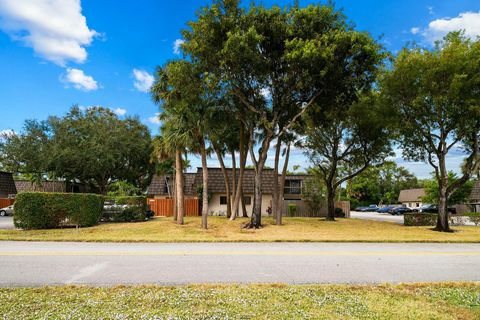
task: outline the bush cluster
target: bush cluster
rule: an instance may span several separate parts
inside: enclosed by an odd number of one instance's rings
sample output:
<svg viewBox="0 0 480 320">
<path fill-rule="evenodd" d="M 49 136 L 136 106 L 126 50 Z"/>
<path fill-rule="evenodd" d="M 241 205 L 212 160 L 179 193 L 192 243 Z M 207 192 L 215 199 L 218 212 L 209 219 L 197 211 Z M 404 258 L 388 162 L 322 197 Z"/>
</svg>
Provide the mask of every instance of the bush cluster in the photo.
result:
<svg viewBox="0 0 480 320">
<path fill-rule="evenodd" d="M 145 196 L 122 196 L 118 197 L 113 197 L 106 198 L 106 203 L 109 203 L 105 207 L 103 211 L 102 220 L 110 222 L 128 222 L 143 221 L 147 219 L 146 213 L 147 211 L 147 202 Z"/>
<path fill-rule="evenodd" d="M 103 197 L 95 194 L 63 193 L 23 192 L 17 195 L 14 207 L 14 224 L 17 228 L 28 229 L 45 229 L 56 228 L 64 226 L 89 227 L 98 223 L 102 215 L 103 203 Z"/>
<path fill-rule="evenodd" d="M 405 213 L 404 216 L 404 225 L 407 226 L 432 226 L 436 225 L 438 216 L 438 214 L 434 213 Z"/>
</svg>

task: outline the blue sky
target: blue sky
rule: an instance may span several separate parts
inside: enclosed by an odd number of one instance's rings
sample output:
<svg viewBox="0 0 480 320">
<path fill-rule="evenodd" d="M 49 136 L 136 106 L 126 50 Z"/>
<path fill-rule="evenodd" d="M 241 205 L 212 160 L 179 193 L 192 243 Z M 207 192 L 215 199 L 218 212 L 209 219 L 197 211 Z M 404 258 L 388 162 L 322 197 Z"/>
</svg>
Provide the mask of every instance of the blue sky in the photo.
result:
<svg viewBox="0 0 480 320">
<path fill-rule="evenodd" d="M 151 100 L 147 92 L 155 67 L 180 56 L 175 53 L 175 42 L 181 39 L 180 32 L 188 20 L 194 19 L 196 9 L 210 1 L 189 1 L 151 0 L 136 1 L 90 0 L 0 0 L 0 131 L 9 130 L 20 131 L 25 119 L 44 119 L 49 115 L 63 115 L 74 103 L 83 106 L 99 105 L 110 108 L 121 116 L 137 114 L 155 135 L 158 131 L 158 123 L 154 118 L 159 109 Z M 464 28 L 471 37 L 480 34 L 480 2 L 471 0 L 441 1 L 373 1 L 346 1 L 336 1 L 336 6 L 343 9 L 348 18 L 356 24 L 358 30 L 368 31 L 394 53 L 411 40 L 427 46 L 450 30 Z M 397 161 L 422 177 L 428 176 L 430 169 L 426 164 L 406 163 L 398 157 Z M 309 166 L 301 150 L 294 150 L 291 165 Z M 452 168 L 457 168 L 462 155 L 456 154 L 449 159 Z M 286 5 L 293 1 L 270 1 L 258 1 L 267 6 L 275 4 Z M 301 6 L 314 1 L 300 1 Z M 193 166 L 199 165 L 197 159 L 193 158 Z M 210 164 L 215 165 L 216 161 L 212 159 Z"/>
</svg>

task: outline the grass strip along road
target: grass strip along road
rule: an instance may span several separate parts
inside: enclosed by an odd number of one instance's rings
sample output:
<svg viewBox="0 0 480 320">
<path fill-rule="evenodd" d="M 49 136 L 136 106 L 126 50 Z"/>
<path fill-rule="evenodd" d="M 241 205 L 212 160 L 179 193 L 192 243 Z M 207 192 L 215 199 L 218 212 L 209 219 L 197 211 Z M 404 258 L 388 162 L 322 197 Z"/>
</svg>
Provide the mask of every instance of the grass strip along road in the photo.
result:
<svg viewBox="0 0 480 320">
<path fill-rule="evenodd" d="M 145 286 L 127 286 L 103 288 L 66 286 L 62 287 L 25 288 L 0 289 L 0 314 L 4 320 L 17 319 L 185 319 L 480 319 L 480 283 L 439 283 L 437 284 L 414 284 L 367 286 L 327 285 L 198 285 L 171 287 Z"/>
<path fill-rule="evenodd" d="M 240 228 L 248 219 L 239 219 L 235 221 L 230 221 L 224 217 L 209 217 L 209 230 L 200 229 L 201 222 L 199 217 L 187 217 L 184 225 L 176 225 L 171 218 L 156 218 L 150 221 L 137 223 L 109 223 L 87 228 L 71 228 L 47 230 L 0 230 L 0 240 L 45 241 L 118 242 L 459 242 L 473 242 L 480 243 L 480 228 L 471 226 L 463 227 L 452 227 L 457 232 L 451 233 L 443 233 L 432 231 L 432 227 L 407 227 L 389 222 L 372 221 L 353 219 L 339 219 L 334 222 L 329 222 L 319 218 L 284 218 L 284 225 L 276 226 L 271 218 L 264 219 L 264 228 L 257 230 L 248 230 Z"/>
</svg>

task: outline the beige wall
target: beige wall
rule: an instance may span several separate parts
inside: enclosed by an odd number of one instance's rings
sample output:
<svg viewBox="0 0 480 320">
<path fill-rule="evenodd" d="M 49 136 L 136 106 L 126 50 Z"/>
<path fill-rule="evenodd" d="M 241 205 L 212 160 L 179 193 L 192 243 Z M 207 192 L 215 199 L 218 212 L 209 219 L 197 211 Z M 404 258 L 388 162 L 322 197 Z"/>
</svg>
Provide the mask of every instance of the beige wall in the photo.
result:
<svg viewBox="0 0 480 320">
<path fill-rule="evenodd" d="M 220 205 L 220 196 L 226 196 L 226 194 L 213 194 L 213 195 L 209 203 L 209 214 L 214 215 L 226 215 L 227 205 Z M 271 205 L 272 196 L 264 194 L 262 198 L 262 215 L 268 215 L 267 210 Z M 253 206 L 253 194 L 245 194 L 245 196 L 251 197 L 251 205 L 246 205 L 247 213 L 250 217 L 252 212 Z M 240 216 L 241 214 L 241 207 L 240 209 Z"/>
</svg>

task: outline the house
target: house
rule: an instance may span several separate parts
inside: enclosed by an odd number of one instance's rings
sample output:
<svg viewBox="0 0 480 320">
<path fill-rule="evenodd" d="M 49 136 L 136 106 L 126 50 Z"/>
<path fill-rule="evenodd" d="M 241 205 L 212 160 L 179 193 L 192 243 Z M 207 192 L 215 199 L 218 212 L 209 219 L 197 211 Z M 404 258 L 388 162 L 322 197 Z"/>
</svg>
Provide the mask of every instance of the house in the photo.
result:
<svg viewBox="0 0 480 320">
<path fill-rule="evenodd" d="M 88 191 L 85 185 L 78 183 L 73 183 L 65 181 L 58 181 L 60 180 L 52 181 L 43 181 L 40 183 L 36 183 L 29 180 L 15 180 L 15 185 L 18 193 L 23 192 L 51 192 L 84 193 Z"/>
<path fill-rule="evenodd" d="M 470 204 L 472 207 L 473 212 L 480 212 L 480 180 L 478 181 L 476 181 L 472 189 L 470 196 Z"/>
<path fill-rule="evenodd" d="M 7 172 L 1 172 L 0 170 L 0 198 L 8 198 L 16 194 L 17 190 L 14 182 L 12 174 Z"/>
<path fill-rule="evenodd" d="M 425 189 L 423 188 L 419 188 L 415 189 L 411 189 L 401 190 L 399 195 L 398 202 L 402 204 L 404 206 L 411 208 L 416 208 L 420 207 L 423 203 L 422 204 L 422 199 L 425 195 Z"/>
<path fill-rule="evenodd" d="M 210 214 L 215 215 L 226 215 L 227 209 L 227 197 L 224 177 L 221 168 L 208 168 L 208 178 L 209 180 L 208 191 L 210 195 L 209 208 Z M 174 197 L 174 183 L 172 175 L 155 175 L 150 185 L 147 190 L 147 196 L 151 198 L 162 199 Z M 299 202 L 303 201 L 302 195 L 303 181 L 309 177 L 308 175 L 287 175 L 286 178 L 284 192 L 284 199 Z M 275 176 L 273 169 L 264 169 L 262 185 L 262 214 L 267 215 L 272 202 L 273 187 Z M 185 182 L 184 187 L 185 196 L 188 198 L 198 197 L 202 184 L 202 168 L 198 168 L 196 173 L 184 173 Z M 254 187 L 254 178 L 255 174 L 254 169 L 245 169 L 242 190 L 243 188 L 244 202 L 248 213 L 250 216 L 253 209 Z M 233 169 L 226 169 L 229 179 L 231 191 L 233 188 Z M 238 182 L 239 169 L 237 169 L 236 176 Z M 278 175 L 277 179 L 281 179 Z"/>
</svg>

